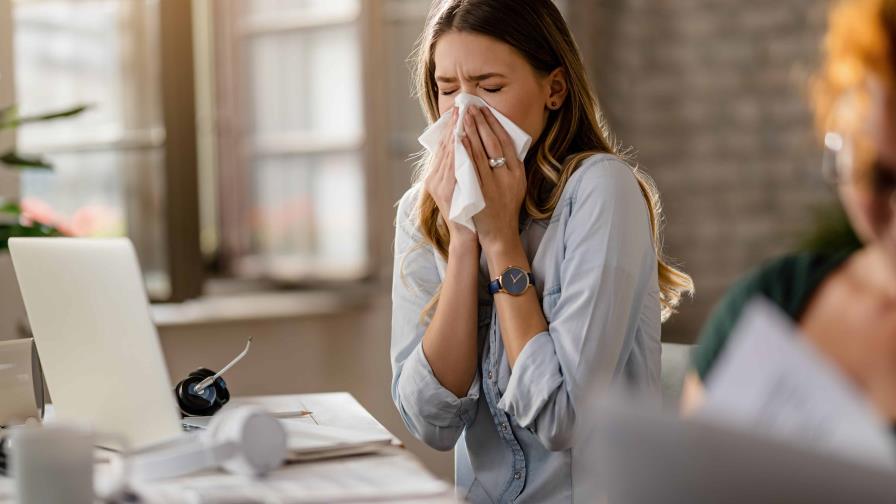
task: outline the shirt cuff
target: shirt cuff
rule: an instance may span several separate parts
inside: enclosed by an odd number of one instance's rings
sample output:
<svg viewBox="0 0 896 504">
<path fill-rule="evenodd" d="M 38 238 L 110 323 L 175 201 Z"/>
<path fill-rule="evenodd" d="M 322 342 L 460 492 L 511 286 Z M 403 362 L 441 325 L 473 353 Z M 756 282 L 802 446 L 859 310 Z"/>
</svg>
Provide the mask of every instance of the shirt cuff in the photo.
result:
<svg viewBox="0 0 896 504">
<path fill-rule="evenodd" d="M 422 344 L 419 344 L 404 363 L 399 390 L 406 407 L 412 409 L 430 424 L 441 427 L 454 427 L 472 424 L 475 416 L 481 383 L 480 374 L 478 370 L 466 395 L 460 399 L 443 386 L 434 375 L 430 365 L 422 349 Z"/>
<path fill-rule="evenodd" d="M 497 406 L 515 418 L 520 425 L 525 428 L 532 426 L 544 406 L 549 402 L 563 382 L 553 342 L 549 332 L 545 331 L 538 334 L 526 344 L 515 362 L 505 391 Z"/>
</svg>

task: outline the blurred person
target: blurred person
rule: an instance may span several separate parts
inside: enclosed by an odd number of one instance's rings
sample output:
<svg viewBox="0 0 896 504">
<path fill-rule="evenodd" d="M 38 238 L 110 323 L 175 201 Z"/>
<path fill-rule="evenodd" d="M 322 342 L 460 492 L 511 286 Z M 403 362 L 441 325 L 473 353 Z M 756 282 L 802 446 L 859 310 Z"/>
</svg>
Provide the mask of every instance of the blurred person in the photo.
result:
<svg viewBox="0 0 896 504">
<path fill-rule="evenodd" d="M 416 83 L 421 105 L 430 123 L 449 113 L 453 120 L 437 153 L 422 159 L 414 185 L 398 202 L 392 299 L 392 398 L 410 433 L 437 450 L 455 449 L 457 493 L 473 502 L 589 502 L 590 497 L 576 493 L 595 468 L 583 466 L 574 441 L 578 405 L 601 384 L 622 382 L 638 390 L 660 390 L 660 322 L 674 310 L 683 292 L 692 290 L 690 278 L 662 260 L 659 232 L 660 210 L 656 191 L 645 175 L 627 164 L 609 141 L 577 49 L 564 19 L 550 0 L 450 0 L 433 3 L 416 55 Z M 486 205 L 474 218 L 476 231 L 447 219 L 455 186 L 453 131 L 458 114 L 453 101 L 461 91 L 479 97 L 525 131 L 534 140 L 524 160 L 515 159 L 513 142 L 488 108 L 471 108 L 463 125 L 462 144 L 475 164 Z M 488 285 L 510 268 L 522 289 L 490 294 Z"/>
<path fill-rule="evenodd" d="M 819 135 L 824 139 L 826 151 L 823 173 L 835 185 L 845 212 L 861 243 L 857 246 L 834 252 L 807 252 L 774 260 L 736 283 L 722 299 L 704 327 L 693 356 L 693 371 L 686 377 L 681 405 L 687 413 L 702 404 L 703 382 L 721 353 L 744 307 L 756 295 L 763 295 L 781 308 L 797 323 L 804 337 L 827 357 L 869 400 L 873 407 L 885 418 L 896 424 L 896 0 L 849 0 L 836 3 L 831 8 L 822 65 L 812 83 L 812 101 Z"/>
</svg>

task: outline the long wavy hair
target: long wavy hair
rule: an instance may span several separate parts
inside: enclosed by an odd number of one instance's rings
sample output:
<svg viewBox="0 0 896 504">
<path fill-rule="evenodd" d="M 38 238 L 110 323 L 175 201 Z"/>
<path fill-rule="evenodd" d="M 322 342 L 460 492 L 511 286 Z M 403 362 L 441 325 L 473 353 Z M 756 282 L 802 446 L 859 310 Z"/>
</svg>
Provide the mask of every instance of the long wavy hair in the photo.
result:
<svg viewBox="0 0 896 504">
<path fill-rule="evenodd" d="M 597 100 L 590 90 L 581 57 L 569 30 L 556 6 L 548 0 L 435 0 L 430 10 L 424 31 L 413 54 L 415 92 L 430 123 L 439 119 L 438 88 L 435 79 L 434 48 L 442 34 L 454 31 L 482 34 L 501 41 L 516 49 L 539 74 L 545 76 L 559 67 L 565 69 L 568 82 L 568 95 L 559 109 L 550 111 L 544 131 L 533 143 L 524 160 L 527 177 L 527 191 L 524 202 L 524 211 L 533 219 L 546 219 L 552 215 L 567 182 L 585 159 L 597 153 L 609 153 L 622 157 L 602 119 Z M 662 221 L 660 200 L 652 179 L 635 167 L 634 172 L 649 211 L 652 235 L 657 257 L 662 319 L 666 320 L 675 310 L 683 293 L 693 292 L 693 282 L 688 275 L 666 262 L 662 253 L 661 228 Z M 422 190 L 417 203 L 418 227 L 424 238 L 447 261 L 450 238 L 447 225 L 431 195 Z M 421 152 L 414 178 L 418 184 L 424 179 L 430 162 L 429 155 Z M 424 309 L 421 318 L 431 314 L 438 301 L 438 291 Z"/>
</svg>

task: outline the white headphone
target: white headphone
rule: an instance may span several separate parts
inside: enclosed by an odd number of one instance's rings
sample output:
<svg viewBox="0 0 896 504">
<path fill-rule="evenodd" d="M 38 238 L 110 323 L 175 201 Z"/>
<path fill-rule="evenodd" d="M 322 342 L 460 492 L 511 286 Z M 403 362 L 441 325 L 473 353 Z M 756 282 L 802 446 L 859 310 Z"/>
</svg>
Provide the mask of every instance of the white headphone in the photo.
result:
<svg viewBox="0 0 896 504">
<path fill-rule="evenodd" d="M 243 406 L 223 411 L 211 419 L 207 429 L 186 443 L 169 448 L 128 456 L 128 471 L 133 478 L 146 481 L 179 476 L 205 469 L 220 467 L 229 472 L 247 476 L 262 476 L 280 467 L 287 457 L 287 434 L 281 423 L 267 412 L 256 406 Z"/>
</svg>

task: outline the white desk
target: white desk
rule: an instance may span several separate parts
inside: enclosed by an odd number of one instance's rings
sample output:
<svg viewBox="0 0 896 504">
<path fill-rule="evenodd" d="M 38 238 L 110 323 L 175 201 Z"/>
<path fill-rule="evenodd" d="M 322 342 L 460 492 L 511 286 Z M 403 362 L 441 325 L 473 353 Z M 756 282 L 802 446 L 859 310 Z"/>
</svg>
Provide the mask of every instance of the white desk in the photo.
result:
<svg viewBox="0 0 896 504">
<path fill-rule="evenodd" d="M 287 465 L 264 480 L 243 479 L 220 472 L 206 472 L 192 476 L 153 484 L 152 493 L 157 502 L 176 502 L 191 490 L 227 497 L 229 502 L 264 502 L 266 497 L 272 502 L 414 502 L 434 504 L 459 502 L 453 497 L 453 489 L 430 474 L 393 436 L 393 445 L 373 454 Z M 275 411 L 295 411 L 304 409 L 312 412 L 307 421 L 327 425 L 357 429 L 372 429 L 385 433 L 389 432 L 348 393 L 325 393 L 234 398 L 233 403 L 255 403 Z M 0 503 L 13 503 L 12 481 L 8 478 L 0 478 Z M 284 491 L 296 497 L 285 500 L 274 500 L 273 492 L 282 495 Z"/>
</svg>

